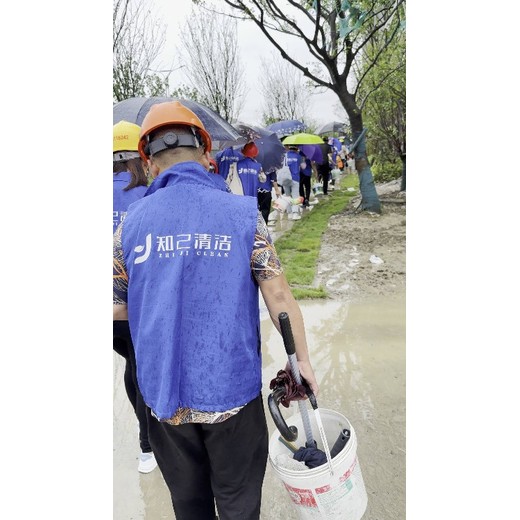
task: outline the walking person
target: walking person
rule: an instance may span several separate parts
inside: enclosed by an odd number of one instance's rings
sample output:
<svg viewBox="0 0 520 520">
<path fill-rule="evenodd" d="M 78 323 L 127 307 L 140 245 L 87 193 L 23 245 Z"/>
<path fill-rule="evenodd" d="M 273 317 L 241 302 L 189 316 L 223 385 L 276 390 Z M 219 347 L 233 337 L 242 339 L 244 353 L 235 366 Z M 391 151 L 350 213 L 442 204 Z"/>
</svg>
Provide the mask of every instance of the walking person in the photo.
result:
<svg viewBox="0 0 520 520">
<path fill-rule="evenodd" d="M 218 173 L 223 179 L 227 181 L 227 180 L 231 165 L 238 162 L 242 158 L 243 158 L 241 154 L 232 147 L 230 146 L 216 153 L 215 157 L 215 161 L 217 165 L 217 169 Z"/>
<path fill-rule="evenodd" d="M 255 142 L 248 142 L 242 147 L 241 152 L 244 157 L 237 162 L 237 171 L 243 187 L 243 195 L 252 196 L 257 199 L 258 190 L 260 186 L 260 181 L 265 182 L 265 173 L 263 172 L 262 165 L 255 159 L 259 152 Z"/>
<path fill-rule="evenodd" d="M 322 156 L 323 158 L 321 162 L 317 162 L 316 166 L 318 178 L 321 182 L 323 187 L 323 195 L 328 197 L 328 185 L 330 177 L 331 167 L 330 159 L 331 155 L 331 148 L 328 142 L 328 137 L 323 137 L 324 144 L 319 146 L 323 147 L 322 148 Z"/>
<path fill-rule="evenodd" d="M 301 159 L 298 148 L 295 146 L 290 145 L 286 147 L 286 161 L 291 173 L 291 179 L 286 180 L 282 185 L 284 189 L 284 194 L 290 196 L 294 200 L 299 198 L 300 194 L 300 165 Z M 301 220 L 299 204 L 294 203 L 290 206 L 291 212 L 288 217 L 291 220 Z"/>
<path fill-rule="evenodd" d="M 272 192 L 274 191 L 277 198 L 281 196 L 281 191 L 276 180 L 276 170 L 274 169 L 266 173 L 266 179 L 264 182 L 260 182 L 257 195 L 258 201 L 258 208 L 262 215 L 266 223 L 268 223 L 272 202 Z"/>
<path fill-rule="evenodd" d="M 140 127 L 127 121 L 121 121 L 113 126 L 113 232 L 124 219 L 130 204 L 142 198 L 147 190 L 148 178 L 143 168 L 142 161 L 138 152 L 138 146 Z M 124 384 L 127 395 L 132 405 L 139 424 L 139 442 L 141 452 L 139 456 L 138 471 L 142 473 L 150 473 L 157 465 L 148 437 L 148 421 L 146 411 L 146 406 L 138 386 L 134 348 L 127 321 L 113 321 L 113 349 L 120 355 L 125 358 Z"/>
<path fill-rule="evenodd" d="M 229 193 L 219 176 L 208 172 L 211 138 L 196 115 L 177 101 L 153 105 L 143 120 L 139 148 L 142 157 L 148 161 L 153 181 L 145 197 L 131 206 L 125 219 L 114 236 L 114 319 L 128 319 L 135 346 L 139 382 L 145 401 L 150 408 L 150 441 L 171 496 L 177 520 L 215 520 L 215 504 L 220 520 L 259 520 L 261 492 L 267 461 L 268 433 L 261 391 L 262 375 L 259 299 L 260 290 L 274 324 L 280 330 L 277 315 L 286 311 L 290 317 L 299 369 L 315 394 L 319 391 L 310 361 L 301 311 L 291 292 L 264 220 L 258 210 L 256 198 Z"/>
<path fill-rule="evenodd" d="M 303 207 L 309 207 L 309 202 L 311 191 L 311 179 L 313 171 L 311 160 L 306 157 L 304 153 L 300 151 L 301 160 L 300 161 L 300 182 L 299 193 L 303 200 Z"/>
</svg>

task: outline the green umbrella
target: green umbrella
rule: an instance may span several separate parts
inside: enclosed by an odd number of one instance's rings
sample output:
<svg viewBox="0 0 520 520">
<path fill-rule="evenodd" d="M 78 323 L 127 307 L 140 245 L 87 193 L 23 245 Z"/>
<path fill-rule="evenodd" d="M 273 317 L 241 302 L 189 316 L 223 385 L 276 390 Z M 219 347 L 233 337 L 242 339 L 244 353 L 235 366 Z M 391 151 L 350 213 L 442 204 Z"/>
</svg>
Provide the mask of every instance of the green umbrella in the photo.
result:
<svg viewBox="0 0 520 520">
<path fill-rule="evenodd" d="M 288 136 L 282 142 L 282 144 L 287 145 L 296 145 L 317 144 L 323 144 L 323 138 L 319 136 L 314 134 L 302 133 L 299 133 Z"/>
</svg>

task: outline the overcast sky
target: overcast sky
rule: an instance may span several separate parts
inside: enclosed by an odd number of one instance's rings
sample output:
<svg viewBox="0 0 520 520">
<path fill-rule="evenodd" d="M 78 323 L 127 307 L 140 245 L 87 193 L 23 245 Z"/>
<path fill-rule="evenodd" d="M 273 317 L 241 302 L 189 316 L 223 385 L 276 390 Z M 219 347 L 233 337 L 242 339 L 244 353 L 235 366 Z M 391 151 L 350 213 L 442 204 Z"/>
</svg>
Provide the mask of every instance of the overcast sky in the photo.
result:
<svg viewBox="0 0 520 520">
<path fill-rule="evenodd" d="M 241 112 L 240 119 L 246 123 L 261 125 L 262 105 L 263 97 L 257 86 L 261 70 L 261 57 L 270 57 L 275 48 L 252 22 L 240 21 L 238 25 L 238 46 L 241 56 L 241 63 L 245 70 L 244 75 L 247 86 L 248 97 Z M 169 67 L 179 45 L 179 27 L 184 23 L 192 9 L 192 0 L 153 0 L 155 16 L 166 25 L 166 41 L 162 55 L 161 66 Z M 337 96 L 329 91 L 325 93 L 312 95 L 308 114 L 309 118 L 315 121 L 318 127 L 333 120 L 345 120 L 344 110 L 340 106 Z M 177 82 L 171 79 L 170 87 L 175 89 Z M 182 78 L 182 73 L 182 69 L 176 72 L 177 77 Z M 291 42 L 294 38 L 288 41 L 287 46 L 295 44 Z M 338 117 L 337 108 L 341 109 Z M 181 83 L 187 81 L 181 78 Z"/>
</svg>

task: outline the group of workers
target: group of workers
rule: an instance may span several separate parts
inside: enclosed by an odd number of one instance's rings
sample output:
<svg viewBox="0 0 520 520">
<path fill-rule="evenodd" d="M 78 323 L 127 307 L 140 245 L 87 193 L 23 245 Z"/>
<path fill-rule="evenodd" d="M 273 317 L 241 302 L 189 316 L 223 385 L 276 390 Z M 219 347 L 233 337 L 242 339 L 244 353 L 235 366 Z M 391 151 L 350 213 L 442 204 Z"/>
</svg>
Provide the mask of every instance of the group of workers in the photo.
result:
<svg viewBox="0 0 520 520">
<path fill-rule="evenodd" d="M 158 466 L 169 490 L 177 520 L 259 520 L 261 495 L 268 453 L 268 433 L 262 394 L 262 340 L 260 332 L 259 290 L 275 327 L 280 331 L 278 316 L 286 312 L 290 319 L 299 371 L 316 396 L 319 388 L 310 359 L 302 313 L 292 294 L 267 226 L 265 212 L 267 193 L 280 188 L 272 172 L 261 177 L 254 142 L 245 146 L 237 165 L 245 196 L 232 194 L 223 174 L 230 162 L 216 161 L 211 157 L 212 139 L 199 118 L 178 100 L 152 105 L 140 128 L 125 121 L 114 125 L 113 291 L 114 349 L 126 358 L 125 389 L 139 419 L 141 452 L 138 469 L 145 474 Z"/>
</svg>

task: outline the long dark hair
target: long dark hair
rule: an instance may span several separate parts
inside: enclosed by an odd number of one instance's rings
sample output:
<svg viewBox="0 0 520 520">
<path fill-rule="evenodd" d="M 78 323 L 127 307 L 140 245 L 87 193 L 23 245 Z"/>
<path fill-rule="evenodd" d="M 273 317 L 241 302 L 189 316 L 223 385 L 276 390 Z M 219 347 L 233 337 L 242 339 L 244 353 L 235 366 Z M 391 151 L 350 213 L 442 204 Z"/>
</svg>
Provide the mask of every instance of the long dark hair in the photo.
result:
<svg viewBox="0 0 520 520">
<path fill-rule="evenodd" d="M 113 162 L 113 173 L 116 174 L 127 171 L 131 173 L 132 178 L 129 184 L 123 189 L 126 191 L 138 186 L 148 186 L 148 180 L 146 172 L 144 170 L 142 160 L 139 158 L 134 158 L 126 161 Z"/>
</svg>

